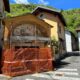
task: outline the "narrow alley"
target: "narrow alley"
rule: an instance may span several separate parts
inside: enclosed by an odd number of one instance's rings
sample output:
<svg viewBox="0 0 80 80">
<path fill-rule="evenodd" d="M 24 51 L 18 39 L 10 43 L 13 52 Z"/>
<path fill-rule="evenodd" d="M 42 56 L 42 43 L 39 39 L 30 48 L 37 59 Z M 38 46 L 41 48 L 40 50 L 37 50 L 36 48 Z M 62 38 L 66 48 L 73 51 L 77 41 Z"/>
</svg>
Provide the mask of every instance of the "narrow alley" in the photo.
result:
<svg viewBox="0 0 80 80">
<path fill-rule="evenodd" d="M 43 73 L 38 73 L 30 75 L 26 75 L 12 78 L 11 80 L 80 80 L 80 56 L 70 56 L 62 60 L 59 64 L 57 68 L 57 70 Z"/>
</svg>

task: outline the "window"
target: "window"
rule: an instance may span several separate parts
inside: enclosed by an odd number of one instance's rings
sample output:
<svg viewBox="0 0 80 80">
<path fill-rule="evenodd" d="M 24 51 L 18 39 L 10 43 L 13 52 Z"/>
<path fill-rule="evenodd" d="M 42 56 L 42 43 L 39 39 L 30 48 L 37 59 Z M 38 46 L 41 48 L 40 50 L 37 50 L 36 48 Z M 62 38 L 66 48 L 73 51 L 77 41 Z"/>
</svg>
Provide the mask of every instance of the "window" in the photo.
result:
<svg viewBox="0 0 80 80">
<path fill-rule="evenodd" d="M 40 19 L 43 19 L 44 17 L 44 13 L 41 13 L 39 16 Z"/>
<path fill-rule="evenodd" d="M 44 15 L 42 14 L 40 14 L 41 19 Z"/>
</svg>

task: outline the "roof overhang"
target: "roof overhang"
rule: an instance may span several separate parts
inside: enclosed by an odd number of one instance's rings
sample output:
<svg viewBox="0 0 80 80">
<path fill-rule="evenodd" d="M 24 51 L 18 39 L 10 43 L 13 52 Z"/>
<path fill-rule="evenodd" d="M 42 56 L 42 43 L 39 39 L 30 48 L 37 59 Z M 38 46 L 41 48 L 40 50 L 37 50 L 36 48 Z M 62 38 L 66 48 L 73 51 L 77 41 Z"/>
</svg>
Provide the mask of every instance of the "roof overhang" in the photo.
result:
<svg viewBox="0 0 80 80">
<path fill-rule="evenodd" d="M 58 15 L 58 16 L 63 24 L 65 26 L 66 26 L 66 22 L 63 16 L 60 11 L 57 11 L 52 9 L 46 8 L 39 6 L 33 10 L 32 14 L 37 15 L 38 13 L 43 11 L 46 12 L 56 15 Z"/>
<path fill-rule="evenodd" d="M 8 22 L 8 19 L 10 21 L 14 20 L 14 19 L 17 19 L 21 17 L 27 16 L 27 18 L 29 18 L 29 16 L 32 17 L 31 21 L 32 20 L 32 22 L 34 22 L 44 27 L 44 25 L 49 26 L 51 29 L 53 26 L 52 26 L 44 21 L 45 21 L 38 18 L 36 16 L 30 13 L 27 13 L 22 15 L 16 16 L 15 17 L 11 17 L 11 18 L 6 18 L 3 20 L 4 21 Z M 35 21 L 33 21 L 34 19 Z M 36 21 L 38 21 L 38 23 Z M 43 23 L 41 24 L 41 23 Z M 42 24 L 44 24 L 42 25 Z"/>
<path fill-rule="evenodd" d="M 43 33 L 48 36 L 49 36 L 50 33 L 49 32 L 50 30 L 53 26 L 50 25 L 43 20 L 42 20 L 38 18 L 34 15 L 30 13 L 28 13 L 26 14 L 14 17 L 8 18 L 6 18 L 2 21 L 6 24 L 4 25 L 9 25 L 7 26 L 10 30 L 9 24 L 10 25 L 14 28 L 22 24 L 30 23 L 36 25 L 34 26 L 39 25 L 37 26 L 42 32 Z M 23 19 L 22 20 L 22 18 L 23 18 Z M 17 22 L 16 23 L 16 21 L 17 21 Z"/>
</svg>

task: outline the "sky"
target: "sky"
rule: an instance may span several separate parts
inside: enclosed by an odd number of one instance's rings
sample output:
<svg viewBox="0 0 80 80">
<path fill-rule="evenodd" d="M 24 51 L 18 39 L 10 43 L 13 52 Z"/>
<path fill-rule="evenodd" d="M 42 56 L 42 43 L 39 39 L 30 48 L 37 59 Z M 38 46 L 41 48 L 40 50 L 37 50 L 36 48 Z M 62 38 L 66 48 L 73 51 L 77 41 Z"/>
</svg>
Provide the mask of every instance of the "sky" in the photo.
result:
<svg viewBox="0 0 80 80">
<path fill-rule="evenodd" d="M 76 8 L 80 8 L 80 0 L 10 0 L 10 3 L 15 3 L 22 4 L 20 3 L 26 4 L 33 3 L 38 4 L 42 4 L 51 6 L 55 8 L 60 9 L 66 10 Z"/>
</svg>

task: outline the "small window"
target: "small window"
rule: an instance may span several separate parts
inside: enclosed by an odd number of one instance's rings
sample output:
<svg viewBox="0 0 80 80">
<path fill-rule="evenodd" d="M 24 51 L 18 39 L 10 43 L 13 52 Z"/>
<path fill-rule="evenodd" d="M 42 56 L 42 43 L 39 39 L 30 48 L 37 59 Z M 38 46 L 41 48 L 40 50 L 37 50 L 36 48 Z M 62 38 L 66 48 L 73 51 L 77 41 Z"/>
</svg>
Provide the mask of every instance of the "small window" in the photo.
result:
<svg viewBox="0 0 80 80">
<path fill-rule="evenodd" d="M 39 16 L 40 19 L 43 19 L 44 17 L 44 13 L 41 13 Z"/>
<path fill-rule="evenodd" d="M 44 15 L 42 14 L 40 14 L 41 19 Z"/>
</svg>

